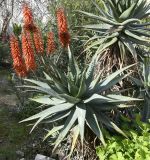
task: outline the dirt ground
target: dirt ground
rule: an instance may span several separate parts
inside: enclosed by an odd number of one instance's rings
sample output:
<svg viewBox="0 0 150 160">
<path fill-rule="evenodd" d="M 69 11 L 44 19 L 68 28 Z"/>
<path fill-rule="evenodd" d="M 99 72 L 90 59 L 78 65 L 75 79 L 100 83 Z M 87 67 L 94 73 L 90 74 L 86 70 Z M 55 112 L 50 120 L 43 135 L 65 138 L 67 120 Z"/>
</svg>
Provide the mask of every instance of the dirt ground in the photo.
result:
<svg viewBox="0 0 150 160">
<path fill-rule="evenodd" d="M 27 124 L 21 124 L 17 123 L 23 118 L 23 114 L 18 113 L 20 112 L 17 103 L 18 105 L 18 100 L 14 92 L 10 79 L 11 74 L 7 71 L 0 71 L 0 160 L 20 160 L 21 158 L 25 158 L 25 160 L 33 160 L 36 154 L 48 154 L 50 146 L 46 145 L 42 142 L 43 131 L 42 129 L 39 131 L 29 135 L 30 127 L 27 127 Z"/>
</svg>

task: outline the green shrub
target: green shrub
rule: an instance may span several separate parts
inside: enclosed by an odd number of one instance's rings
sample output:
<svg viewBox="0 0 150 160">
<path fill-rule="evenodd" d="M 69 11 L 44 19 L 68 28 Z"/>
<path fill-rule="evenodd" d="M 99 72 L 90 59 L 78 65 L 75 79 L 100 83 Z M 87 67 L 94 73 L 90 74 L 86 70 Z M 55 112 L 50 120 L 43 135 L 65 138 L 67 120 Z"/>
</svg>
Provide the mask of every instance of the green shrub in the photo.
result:
<svg viewBox="0 0 150 160">
<path fill-rule="evenodd" d="M 97 154 L 100 159 L 101 160 L 149 160 L 150 154 L 150 125 L 139 121 L 137 123 L 138 129 L 133 128 L 135 127 L 135 126 L 129 131 L 130 139 L 127 139 L 122 137 L 118 135 L 114 136 L 110 136 L 109 134 L 106 144 L 107 143 L 106 147 L 97 147 Z M 125 129 L 128 131 L 129 130 L 129 126 L 128 125 Z"/>
</svg>

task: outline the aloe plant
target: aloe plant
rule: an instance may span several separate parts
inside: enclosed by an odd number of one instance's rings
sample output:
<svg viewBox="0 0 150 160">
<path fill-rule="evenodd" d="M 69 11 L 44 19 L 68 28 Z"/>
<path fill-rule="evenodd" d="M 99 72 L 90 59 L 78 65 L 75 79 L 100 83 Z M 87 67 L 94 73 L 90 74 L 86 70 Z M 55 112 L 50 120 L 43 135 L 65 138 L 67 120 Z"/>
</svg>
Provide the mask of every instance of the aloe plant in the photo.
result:
<svg viewBox="0 0 150 160">
<path fill-rule="evenodd" d="M 44 72 L 45 78 L 44 82 L 31 79 L 25 79 L 26 83 L 27 82 L 31 84 L 23 86 L 29 89 L 33 89 L 43 95 L 35 98 L 30 99 L 41 104 L 48 105 L 45 109 L 39 113 L 32 116 L 20 122 L 24 122 L 38 119 L 31 130 L 31 131 L 41 122 L 52 123 L 58 121 L 58 126 L 56 126 L 50 130 L 44 139 L 48 138 L 50 136 L 54 133 L 59 131 L 59 134 L 55 142 L 54 151 L 56 148 L 69 132 L 70 130 L 74 130 L 73 139 L 72 151 L 76 142 L 80 134 L 81 143 L 83 147 L 85 126 L 87 125 L 95 134 L 101 141 L 105 146 L 105 142 L 102 131 L 102 125 L 112 128 L 121 134 L 126 136 L 124 132 L 107 116 L 108 111 L 119 109 L 132 106 L 127 104 L 127 102 L 141 100 L 136 98 L 128 97 L 111 93 L 112 94 L 106 94 L 106 92 L 121 80 L 127 76 L 124 72 L 126 70 L 133 66 L 133 65 L 128 66 L 119 70 L 108 76 L 104 79 L 102 79 L 100 74 L 95 77 L 94 72 L 95 66 L 98 60 L 98 56 L 96 54 L 93 58 L 89 66 L 80 68 L 77 63 L 69 47 L 68 48 L 68 55 L 69 59 L 68 64 L 68 72 L 64 73 L 57 65 L 50 61 L 50 69 L 48 74 Z M 64 124 L 59 125 L 60 120 L 62 122 L 64 119 Z"/>
<path fill-rule="evenodd" d="M 143 73 L 141 77 L 141 79 L 136 78 L 134 77 L 130 77 L 131 79 L 138 88 L 136 91 L 138 94 L 137 96 L 142 98 L 144 99 L 143 108 L 142 120 L 148 122 L 148 121 L 150 118 L 150 57 L 149 55 L 145 55 L 143 61 L 142 65 Z"/>
<path fill-rule="evenodd" d="M 129 61 L 133 57 L 136 62 L 138 55 L 138 53 L 135 48 L 138 45 L 150 46 L 150 30 L 148 26 L 150 26 L 150 23 L 145 22 L 142 20 L 150 15 L 150 2 L 146 0 L 103 0 L 103 3 L 105 10 L 101 9 L 93 0 L 93 3 L 95 6 L 99 11 L 99 15 L 94 15 L 94 14 L 82 11 L 77 11 L 80 13 L 96 21 L 95 24 L 89 24 L 82 26 L 83 28 L 87 30 L 91 30 L 91 32 L 92 36 L 90 37 L 86 43 L 87 48 L 85 49 L 87 50 L 91 48 L 96 48 L 96 51 L 101 54 L 106 48 L 110 48 L 111 52 L 108 57 L 113 57 L 113 61 L 111 58 L 112 65 L 114 65 L 114 60 L 118 59 L 122 61 L 121 62 L 120 65 L 123 61 L 125 64 L 129 64 Z M 131 58 L 128 57 L 130 56 Z"/>
</svg>

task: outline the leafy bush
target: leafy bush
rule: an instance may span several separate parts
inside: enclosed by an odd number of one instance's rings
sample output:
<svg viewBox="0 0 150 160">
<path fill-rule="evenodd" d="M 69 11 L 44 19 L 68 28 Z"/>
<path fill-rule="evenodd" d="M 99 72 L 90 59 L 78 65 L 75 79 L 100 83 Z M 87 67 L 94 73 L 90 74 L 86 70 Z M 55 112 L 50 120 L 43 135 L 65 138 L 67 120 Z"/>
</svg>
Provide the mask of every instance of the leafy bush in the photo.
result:
<svg viewBox="0 0 150 160">
<path fill-rule="evenodd" d="M 126 130 L 130 136 L 130 139 L 124 139 L 118 135 L 114 136 L 107 136 L 107 140 L 106 143 L 107 143 L 106 147 L 101 147 L 103 146 L 97 147 L 97 154 L 100 159 L 101 160 L 145 160 L 149 160 L 150 154 L 150 124 L 143 123 L 138 120 L 137 125 L 138 125 L 138 129 L 134 129 L 133 131 L 133 128 L 129 130 L 129 126 L 125 126 L 127 127 L 123 129 Z"/>
</svg>

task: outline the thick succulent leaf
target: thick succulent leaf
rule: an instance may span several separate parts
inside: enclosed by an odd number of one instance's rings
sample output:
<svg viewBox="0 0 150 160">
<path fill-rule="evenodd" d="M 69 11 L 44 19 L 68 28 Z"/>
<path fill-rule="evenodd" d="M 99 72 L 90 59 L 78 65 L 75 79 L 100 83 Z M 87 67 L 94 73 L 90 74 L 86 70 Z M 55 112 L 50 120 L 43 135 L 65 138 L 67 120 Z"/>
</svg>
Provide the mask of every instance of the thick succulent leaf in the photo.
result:
<svg viewBox="0 0 150 160">
<path fill-rule="evenodd" d="M 96 46 L 101 45 L 101 43 L 102 43 L 106 40 L 104 39 L 99 39 L 99 36 L 98 39 L 96 41 L 92 42 L 92 44 L 86 47 L 86 48 L 83 52 L 90 50 L 90 49 L 95 47 Z"/>
<path fill-rule="evenodd" d="M 150 37 L 150 34 L 148 30 L 147 31 L 142 28 L 143 29 L 139 29 L 135 28 L 137 29 L 133 28 L 130 27 L 129 30 L 136 34 L 140 36 L 145 36 L 146 38 Z"/>
<path fill-rule="evenodd" d="M 73 83 L 76 83 L 68 78 L 68 89 L 69 93 L 73 96 L 76 96 L 78 92 L 79 88 Z"/>
<path fill-rule="evenodd" d="M 120 95 L 116 95 L 112 94 L 113 95 L 110 94 L 106 96 L 109 98 L 114 99 L 114 101 L 119 102 L 123 102 L 136 101 L 140 101 L 144 99 L 139 99 L 125 96 Z"/>
<path fill-rule="evenodd" d="M 137 53 L 135 49 L 133 44 L 131 43 L 132 42 L 126 39 L 124 39 L 120 37 L 121 39 L 121 40 L 128 49 L 132 55 L 135 60 L 137 60 Z"/>
<path fill-rule="evenodd" d="M 78 65 L 72 53 L 71 52 L 70 48 L 68 45 L 68 50 L 69 64 L 69 68 L 71 72 L 70 71 L 70 75 L 71 73 L 74 78 L 74 74 L 75 76 L 79 74 L 80 74 L 80 70 Z M 74 80 L 75 79 L 73 79 L 73 80 Z"/>
<path fill-rule="evenodd" d="M 66 94 L 60 94 L 60 96 L 66 100 L 66 101 L 74 104 L 80 102 L 80 99 L 76 97 L 71 96 Z"/>
<path fill-rule="evenodd" d="M 102 132 L 100 128 L 100 126 L 98 122 L 97 118 L 93 110 L 94 109 L 88 108 L 86 119 L 86 121 L 89 127 L 101 141 L 104 146 L 106 145 L 105 142 Z"/>
<path fill-rule="evenodd" d="M 96 54 L 100 53 L 99 54 L 101 53 L 106 49 L 117 42 L 119 40 L 117 39 L 119 38 L 115 37 L 109 40 L 106 40 L 108 41 L 100 45 L 101 46 L 97 49 Z"/>
<path fill-rule="evenodd" d="M 21 121 L 20 123 L 23 122 L 29 121 L 40 118 L 41 117 L 45 117 L 45 118 L 55 113 L 64 111 L 68 110 L 74 106 L 74 104 L 68 103 L 64 103 L 62 104 L 56 105 L 47 109 L 46 109 L 43 111 L 28 118 Z"/>
<path fill-rule="evenodd" d="M 120 15 L 119 19 L 124 20 L 128 19 L 131 14 L 132 13 L 134 8 L 135 8 L 136 4 L 137 3 L 133 3 L 131 6 Z"/>
<path fill-rule="evenodd" d="M 113 26 L 112 25 L 106 24 L 89 24 L 91 25 L 86 25 L 82 26 L 85 28 L 92 29 L 99 29 L 97 30 L 102 29 L 109 29 Z"/>
<path fill-rule="evenodd" d="M 72 129 L 72 142 L 71 149 L 69 154 L 66 158 L 71 156 L 75 147 L 77 140 L 79 136 L 79 129 L 78 125 L 76 126 Z"/>
<path fill-rule="evenodd" d="M 120 49 L 120 54 L 122 62 L 123 62 L 126 54 L 126 50 L 124 45 L 123 42 L 119 41 L 118 40 L 119 51 Z"/>
<path fill-rule="evenodd" d="M 116 5 L 114 4 L 112 0 L 108 0 L 108 4 L 109 4 L 111 11 L 112 16 L 113 14 L 114 19 L 118 21 L 119 14 L 118 13 L 116 9 Z"/>
<path fill-rule="evenodd" d="M 92 0 L 92 2 L 98 10 L 102 16 L 103 16 L 109 19 L 111 17 L 109 15 L 98 6 L 94 0 Z"/>
<path fill-rule="evenodd" d="M 50 130 L 48 132 L 44 138 L 43 141 L 45 141 L 48 137 L 52 135 L 56 132 L 57 132 L 63 128 L 65 126 L 63 125 L 55 127 L 54 127 Z"/>
<path fill-rule="evenodd" d="M 78 113 L 78 125 L 81 138 L 81 143 L 83 148 L 84 133 L 85 129 L 86 112 L 86 108 L 85 104 L 78 104 L 76 108 L 76 109 Z"/>
<path fill-rule="evenodd" d="M 95 93 L 104 91 L 110 88 L 121 80 L 125 78 L 128 74 L 126 75 L 120 75 L 122 72 L 135 65 L 135 64 L 128 66 L 121 69 L 115 72 L 108 76 L 107 76 L 106 80 L 105 78 L 102 82 L 99 82 L 96 86 L 95 84 L 95 88 L 91 90 L 91 93 Z"/>
<path fill-rule="evenodd" d="M 128 30 L 123 31 L 125 32 L 125 34 L 131 37 L 140 41 L 146 42 L 150 42 L 150 40 L 146 39 L 147 38 L 140 37 L 137 35 Z"/>
<path fill-rule="evenodd" d="M 150 26 L 150 23 L 143 23 L 139 24 L 132 24 L 132 26 L 137 28 L 138 27 L 143 27 L 148 26 L 146 27 Z"/>
<path fill-rule="evenodd" d="M 64 125 L 64 126 L 57 139 L 55 142 L 55 145 L 53 150 L 53 152 L 65 137 L 71 129 L 73 125 L 77 119 L 78 115 L 76 110 L 72 110 Z"/>
<path fill-rule="evenodd" d="M 58 80 L 56 81 L 60 80 L 62 83 L 62 85 L 66 85 L 67 79 L 66 75 L 63 71 L 62 73 L 62 69 L 61 71 L 49 58 L 49 62 L 51 69 L 52 67 L 53 74 L 56 74 L 55 78 L 53 75 L 50 75 L 50 76 L 53 80 L 54 81 Z"/>
<path fill-rule="evenodd" d="M 135 17 L 139 18 L 138 17 L 137 15 L 139 12 L 139 8 L 141 12 L 144 8 L 145 4 L 144 0 L 139 0 L 135 9 L 134 16 Z"/>
<path fill-rule="evenodd" d="M 106 36 L 105 34 L 104 39 L 102 36 L 97 38 L 98 39 L 94 41 L 96 42 L 91 43 L 91 45 L 87 46 L 87 48 L 82 52 L 84 52 L 90 49 L 96 47 L 94 46 L 99 46 L 97 52 L 100 53 L 101 52 L 108 47 L 116 42 L 117 39 L 115 38 L 119 36 L 119 33 L 117 32 L 114 33 L 110 35 L 108 35 Z M 106 34 L 106 31 L 105 32 Z"/>
<path fill-rule="evenodd" d="M 52 81 L 52 79 L 47 73 L 43 72 L 46 79 L 46 80 L 51 81 Z"/>
<path fill-rule="evenodd" d="M 99 112 L 97 115 L 97 117 L 98 121 L 99 121 L 105 125 L 110 128 L 112 128 L 119 133 L 126 137 L 128 136 L 115 124 L 110 120 L 109 119 L 109 118 L 104 115 L 104 114 Z"/>
<path fill-rule="evenodd" d="M 24 80 L 32 83 L 40 87 L 44 88 L 48 88 L 49 90 L 50 86 L 48 84 L 43 82 L 30 79 L 24 79 Z"/>
<path fill-rule="evenodd" d="M 112 99 L 106 97 L 98 94 L 93 94 L 91 97 L 85 100 L 84 99 L 84 103 L 104 103 L 112 101 Z"/>
<path fill-rule="evenodd" d="M 120 75 L 122 72 L 130 68 L 136 64 L 132 64 L 134 65 L 130 65 L 119 70 L 106 77 L 106 78 L 103 82 L 102 84 L 101 82 L 101 87 L 104 86 L 105 86 L 112 81 L 113 81 L 113 79 Z"/>
<path fill-rule="evenodd" d="M 96 39 L 100 39 L 102 37 L 95 35 L 94 36 L 90 38 L 88 37 L 89 38 L 84 44 L 85 46 L 90 42 Z"/>
<path fill-rule="evenodd" d="M 94 14 L 82 11 L 80 11 L 78 10 L 77 12 L 81 13 L 90 17 L 101 21 L 108 24 L 113 25 L 121 25 L 119 23 L 112 21 L 104 17 L 95 15 Z"/>
<path fill-rule="evenodd" d="M 101 70 L 95 79 L 90 83 L 89 90 L 92 90 L 94 87 L 95 89 L 95 87 L 99 82 L 102 76 L 102 74 L 104 70 L 105 69 Z"/>
<path fill-rule="evenodd" d="M 103 86 L 102 87 L 100 83 L 100 87 L 98 88 L 95 87 L 95 91 L 100 92 L 101 92 L 105 91 L 109 89 L 125 78 L 129 76 L 128 75 L 132 74 L 131 73 L 130 71 L 130 73 L 123 75 L 123 74 L 119 76 L 117 76 L 117 77 L 112 80 L 114 81 L 109 82 L 107 85 Z"/>
<path fill-rule="evenodd" d="M 50 123 L 55 122 L 61 120 L 65 118 L 69 115 L 71 111 L 69 110 L 65 111 L 64 111 L 60 113 L 59 112 L 53 115 L 46 118 L 47 119 L 42 122 L 44 123 Z"/>
<path fill-rule="evenodd" d="M 95 54 L 92 59 L 87 69 L 86 74 L 86 82 L 87 88 L 89 86 L 94 77 L 94 72 L 95 66 L 97 62 L 97 55 Z"/>
<path fill-rule="evenodd" d="M 60 104 L 65 103 L 65 100 L 55 99 L 48 98 L 51 96 L 39 96 L 41 97 L 31 98 L 30 99 L 30 100 L 43 104 L 52 105 L 56 105 Z"/>
<path fill-rule="evenodd" d="M 133 43 L 136 45 L 141 45 L 145 46 L 150 47 L 150 43 L 148 42 L 139 40 L 128 36 L 128 39 Z"/>
<path fill-rule="evenodd" d="M 87 88 L 86 83 L 86 70 L 84 70 L 82 74 L 81 81 L 80 82 L 79 89 L 78 93 L 76 97 L 80 97 L 78 98 L 82 97 L 82 96 L 86 91 Z"/>
<path fill-rule="evenodd" d="M 131 18 L 133 19 L 129 19 L 121 23 L 120 25 L 124 26 L 134 23 L 140 23 L 140 20 L 139 19 Z"/>
<path fill-rule="evenodd" d="M 55 97 L 59 99 L 63 99 L 58 95 L 58 93 L 54 91 L 54 90 L 50 88 L 46 88 L 35 86 L 29 86 L 25 85 L 21 87 L 25 88 L 29 88 L 34 89 L 39 92 L 45 93 L 51 96 Z"/>
<path fill-rule="evenodd" d="M 141 19 L 143 18 L 143 17 L 147 12 L 150 8 L 150 5 L 149 4 L 146 6 L 147 3 L 150 3 L 143 0 L 141 1 L 140 2 L 137 7 L 134 14 L 134 17 Z M 140 11 L 140 12 L 139 13 L 139 11 Z"/>
</svg>

